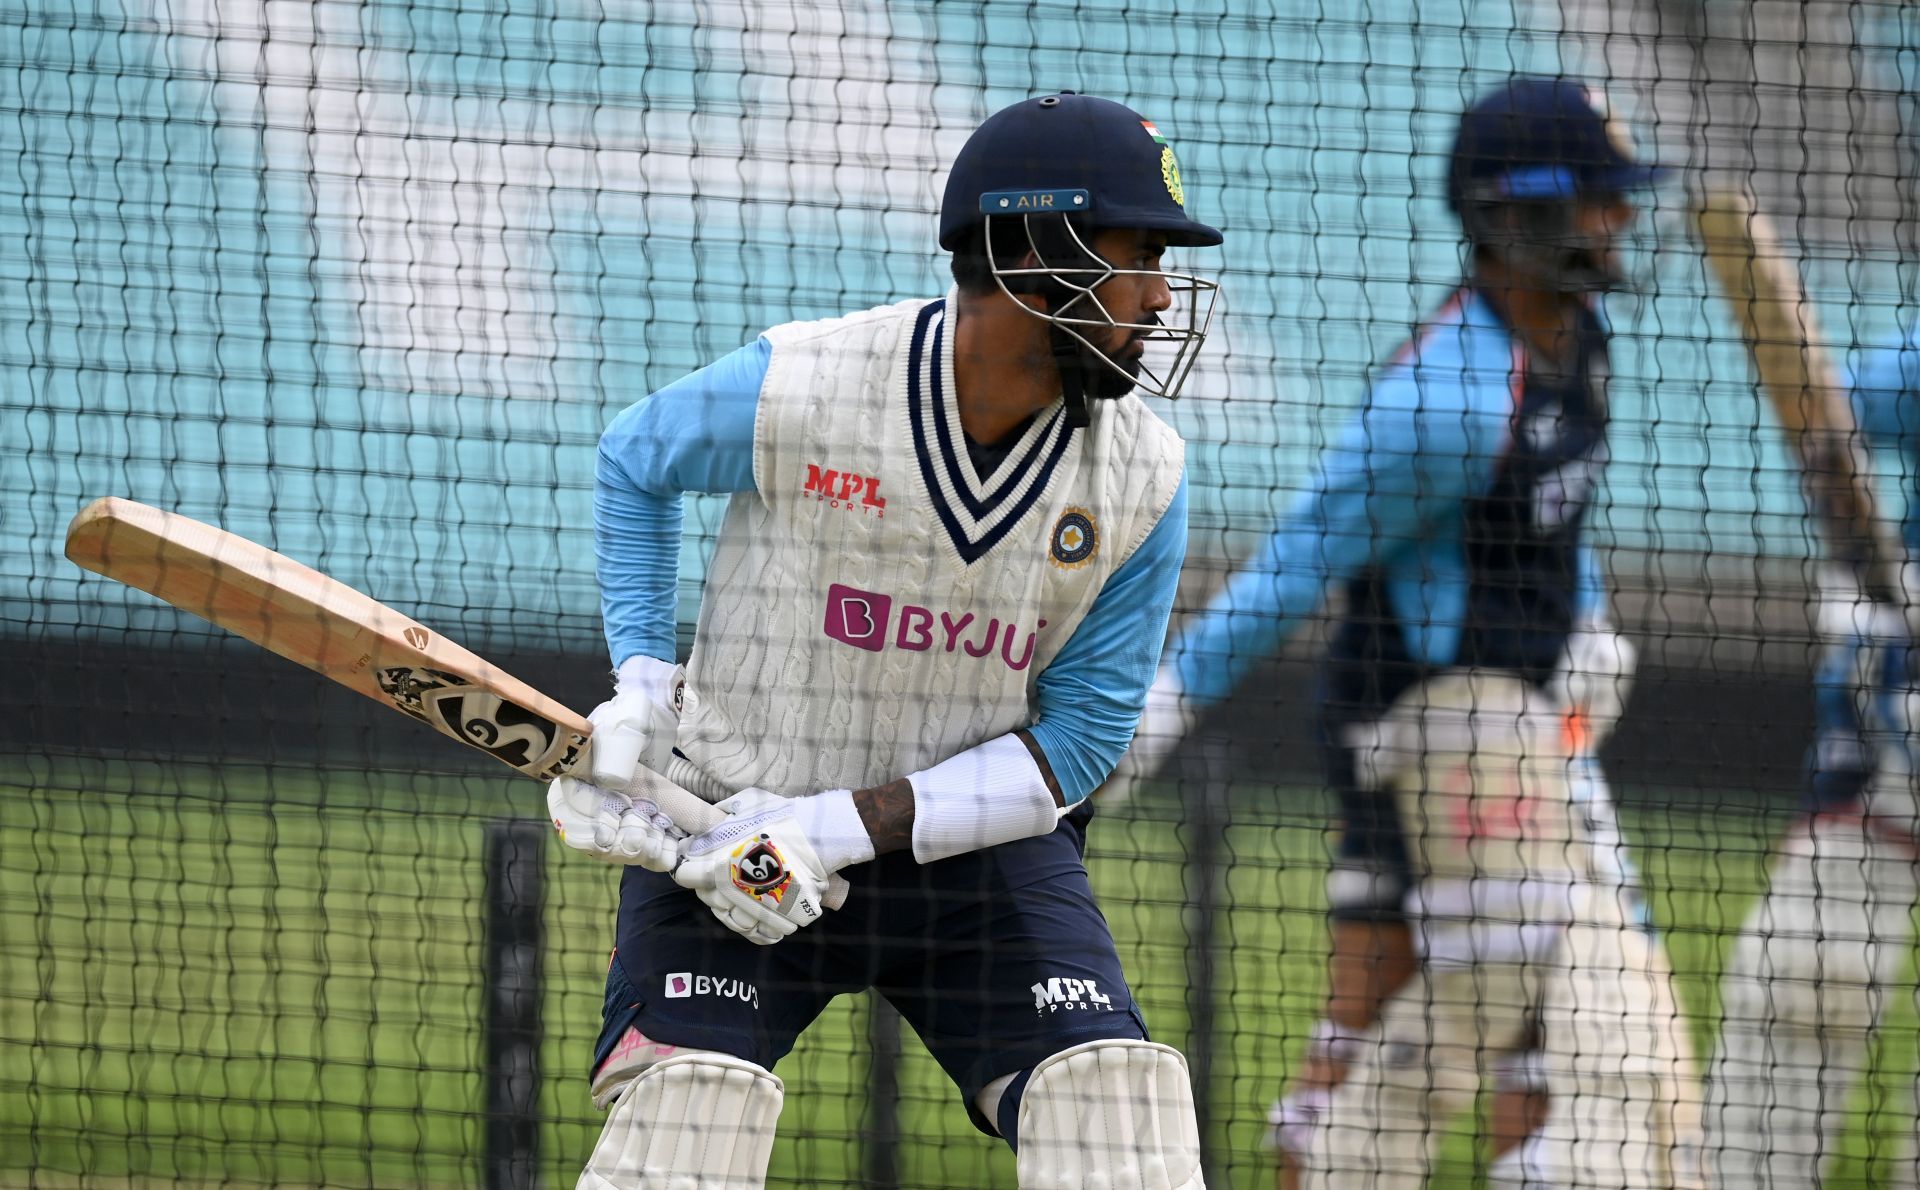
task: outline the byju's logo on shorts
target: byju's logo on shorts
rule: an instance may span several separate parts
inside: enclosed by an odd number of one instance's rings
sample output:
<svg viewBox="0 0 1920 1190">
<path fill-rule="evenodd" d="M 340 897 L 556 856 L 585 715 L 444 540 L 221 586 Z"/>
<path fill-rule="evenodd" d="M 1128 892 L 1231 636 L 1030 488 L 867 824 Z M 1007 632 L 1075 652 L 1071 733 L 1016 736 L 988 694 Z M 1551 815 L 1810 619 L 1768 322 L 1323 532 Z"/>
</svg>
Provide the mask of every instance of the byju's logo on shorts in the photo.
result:
<svg viewBox="0 0 1920 1190">
<path fill-rule="evenodd" d="M 949 613 L 902 601 L 896 626 L 893 616 L 895 597 L 835 583 L 827 591 L 823 630 L 831 638 L 866 651 L 881 652 L 889 646 L 908 652 L 959 652 L 978 659 L 998 654 L 1008 668 L 1021 672 L 1032 663 L 1038 631 L 1028 631 L 1021 641 L 1014 624 L 991 616 L 983 621 L 975 612 Z M 1044 629 L 1048 621 L 1042 619 L 1037 626 Z"/>
<path fill-rule="evenodd" d="M 665 978 L 665 999 L 684 999 L 696 996 L 712 996 L 729 999 L 736 999 L 749 1004 L 755 1009 L 759 1009 L 759 998 L 756 986 L 737 979 L 725 979 L 687 972 L 668 973 Z"/>
<path fill-rule="evenodd" d="M 1100 992 L 1094 980 L 1055 977 L 1030 986 L 1035 998 L 1036 1013 L 1052 1013 L 1061 1011 L 1114 1010 L 1109 996 Z"/>
</svg>

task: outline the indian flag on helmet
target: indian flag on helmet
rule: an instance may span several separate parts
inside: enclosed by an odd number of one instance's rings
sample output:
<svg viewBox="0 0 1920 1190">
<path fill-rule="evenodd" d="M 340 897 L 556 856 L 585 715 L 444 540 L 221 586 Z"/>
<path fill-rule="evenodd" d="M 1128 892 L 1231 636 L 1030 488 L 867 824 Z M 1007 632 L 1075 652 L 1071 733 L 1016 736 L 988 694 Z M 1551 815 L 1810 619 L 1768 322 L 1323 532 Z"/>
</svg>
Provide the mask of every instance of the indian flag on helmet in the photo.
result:
<svg viewBox="0 0 1920 1190">
<path fill-rule="evenodd" d="M 1142 119 L 1141 125 L 1155 143 L 1161 146 L 1160 165 L 1163 183 L 1175 204 L 1184 207 L 1184 190 L 1176 158 L 1170 145 L 1152 122 Z"/>
</svg>

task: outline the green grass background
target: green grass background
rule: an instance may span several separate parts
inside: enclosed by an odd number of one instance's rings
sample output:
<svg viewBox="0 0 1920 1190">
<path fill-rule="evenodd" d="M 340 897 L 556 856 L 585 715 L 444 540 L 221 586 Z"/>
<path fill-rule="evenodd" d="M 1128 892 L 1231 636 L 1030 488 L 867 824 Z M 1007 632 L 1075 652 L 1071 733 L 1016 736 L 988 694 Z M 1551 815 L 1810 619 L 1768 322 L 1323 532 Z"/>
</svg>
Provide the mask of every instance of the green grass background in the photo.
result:
<svg viewBox="0 0 1920 1190">
<path fill-rule="evenodd" d="M 281 767 L 267 769 L 14 757 L 0 786 L 0 1185 L 468 1186 L 480 1182 L 481 842 L 487 818 L 541 813 L 540 790 L 515 781 Z M 1259 1143 L 1266 1109 L 1317 1013 L 1322 975 L 1323 804 L 1317 791 L 1239 787 L 1226 843 L 1226 904 L 1214 1156 L 1229 1185 L 1258 1188 L 1272 1179 Z M 1775 821 L 1748 799 L 1713 808 L 1694 792 L 1683 810 L 1640 811 L 1628 823 L 1704 1051 L 1714 1026 L 1714 981 L 1731 935 L 1760 886 Z M 616 875 L 564 852 L 550 844 L 543 1153 L 546 1185 L 569 1186 L 598 1126 L 584 1087 L 615 907 Z M 1171 795 L 1104 812 L 1092 830 L 1091 872 L 1150 1024 L 1161 1039 L 1183 1045 L 1188 951 L 1183 830 Z M 843 997 L 780 1068 L 788 1093 L 773 1169 L 778 1185 L 815 1186 L 857 1180 L 866 1081 L 866 1000 Z M 944 1078 L 909 1035 L 901 1072 L 902 1186 L 1013 1186 L 1009 1155 L 971 1129 Z M 1869 1186 L 1893 1131 L 1913 1123 L 1902 1071 L 1913 1069 L 1915 1022 L 1901 1003 L 1838 1175 L 1844 1186 Z M 1471 1187 L 1480 1177 L 1471 1119 L 1461 1121 L 1434 1184 Z"/>
</svg>

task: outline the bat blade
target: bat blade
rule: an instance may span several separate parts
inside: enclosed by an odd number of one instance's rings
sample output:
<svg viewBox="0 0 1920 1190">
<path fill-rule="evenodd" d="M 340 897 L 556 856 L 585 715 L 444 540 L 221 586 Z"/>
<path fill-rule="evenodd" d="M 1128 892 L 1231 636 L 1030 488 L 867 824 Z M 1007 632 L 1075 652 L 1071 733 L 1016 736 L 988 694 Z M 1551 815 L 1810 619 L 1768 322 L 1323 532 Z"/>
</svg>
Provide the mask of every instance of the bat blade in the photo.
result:
<svg viewBox="0 0 1920 1190">
<path fill-rule="evenodd" d="M 345 584 L 252 541 L 184 516 L 111 496 L 88 504 L 69 524 L 66 555 L 81 567 L 142 590 L 496 758 L 524 776 L 545 782 L 583 766 L 593 729 L 587 719 L 452 641 Z M 720 811 L 690 792 L 675 788 L 663 809 L 684 829 L 701 832 L 720 821 Z"/>
<path fill-rule="evenodd" d="M 263 546 L 190 518 L 118 498 L 104 498 L 83 509 L 69 526 L 66 553 L 79 566 L 142 590 L 492 756 L 529 778 L 547 780 L 570 771 L 583 756 L 592 730 L 587 720 L 455 643 L 351 587 Z"/>
<path fill-rule="evenodd" d="M 1772 223 L 1744 192 L 1708 187 L 1695 195 L 1694 222 L 1708 262 L 1746 343 L 1762 393 L 1780 421 L 1797 456 L 1814 510 L 1836 558 L 1856 569 L 1869 596 L 1889 600 L 1896 598 L 1901 551 L 1891 528 L 1877 515 L 1870 472 L 1849 399 L 1819 330 L 1816 316 L 1795 265 L 1787 258 Z"/>
</svg>

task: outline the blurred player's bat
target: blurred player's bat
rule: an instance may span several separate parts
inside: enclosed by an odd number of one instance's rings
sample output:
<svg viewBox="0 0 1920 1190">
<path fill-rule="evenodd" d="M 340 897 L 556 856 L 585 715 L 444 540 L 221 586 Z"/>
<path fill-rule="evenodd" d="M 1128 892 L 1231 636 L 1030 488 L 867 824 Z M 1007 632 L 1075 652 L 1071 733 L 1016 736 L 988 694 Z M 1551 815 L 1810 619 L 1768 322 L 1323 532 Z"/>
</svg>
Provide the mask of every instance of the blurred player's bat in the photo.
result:
<svg viewBox="0 0 1920 1190">
<path fill-rule="evenodd" d="M 244 538 L 192 519 L 112 496 L 93 502 L 76 515 L 67 531 L 66 554 L 75 564 L 149 593 L 502 761 L 521 775 L 544 782 L 584 767 L 592 728 L 588 720 L 458 645 L 347 585 Z M 691 792 L 671 786 L 661 791 L 661 808 L 689 833 L 701 833 L 720 821 L 723 813 Z"/>
<path fill-rule="evenodd" d="M 1772 224 L 1746 193 L 1705 187 L 1695 197 L 1694 220 L 1707 257 L 1749 349 L 1759 384 L 1797 454 L 1811 501 L 1837 559 L 1858 571 L 1865 594 L 1878 600 L 1898 601 L 1900 548 L 1890 528 L 1877 514 L 1863 443 L 1837 369 L 1818 332 L 1815 314 L 1794 264 L 1785 257 Z"/>
</svg>

